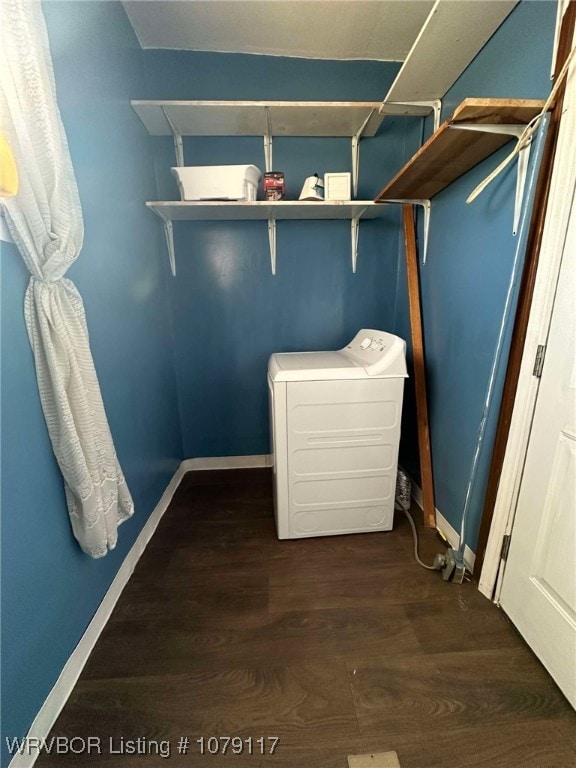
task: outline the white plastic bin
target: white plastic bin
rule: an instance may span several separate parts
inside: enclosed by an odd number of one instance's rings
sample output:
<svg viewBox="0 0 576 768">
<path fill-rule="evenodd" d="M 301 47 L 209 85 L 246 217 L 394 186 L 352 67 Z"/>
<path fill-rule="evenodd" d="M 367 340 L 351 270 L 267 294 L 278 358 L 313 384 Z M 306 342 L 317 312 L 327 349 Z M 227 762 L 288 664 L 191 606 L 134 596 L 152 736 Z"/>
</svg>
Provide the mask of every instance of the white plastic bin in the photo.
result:
<svg viewBox="0 0 576 768">
<path fill-rule="evenodd" d="M 182 201 L 215 200 L 255 201 L 257 197 L 258 184 L 263 176 L 261 172 L 255 165 L 228 165 L 220 166 L 172 167 L 172 171 L 178 182 Z"/>
</svg>

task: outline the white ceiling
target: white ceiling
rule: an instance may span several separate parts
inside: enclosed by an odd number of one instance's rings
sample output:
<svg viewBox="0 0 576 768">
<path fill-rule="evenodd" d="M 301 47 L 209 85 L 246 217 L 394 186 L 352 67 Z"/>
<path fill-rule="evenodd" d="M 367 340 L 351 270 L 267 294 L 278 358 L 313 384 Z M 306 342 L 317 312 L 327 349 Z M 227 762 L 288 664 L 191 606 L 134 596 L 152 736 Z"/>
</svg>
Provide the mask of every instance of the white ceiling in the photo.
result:
<svg viewBox="0 0 576 768">
<path fill-rule="evenodd" d="M 434 4 L 433 0 L 125 0 L 123 4 L 142 47 L 223 52 L 232 52 L 326 59 L 356 59 L 404 61 Z"/>
</svg>

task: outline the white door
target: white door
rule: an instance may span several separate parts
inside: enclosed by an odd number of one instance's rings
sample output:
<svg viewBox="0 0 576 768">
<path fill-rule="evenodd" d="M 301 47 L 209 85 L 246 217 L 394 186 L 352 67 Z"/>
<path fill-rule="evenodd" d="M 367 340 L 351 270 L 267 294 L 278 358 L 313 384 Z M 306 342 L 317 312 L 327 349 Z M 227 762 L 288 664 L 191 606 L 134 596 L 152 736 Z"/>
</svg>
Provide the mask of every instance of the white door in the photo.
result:
<svg viewBox="0 0 576 768">
<path fill-rule="evenodd" d="M 554 302 L 542 373 L 518 499 L 509 552 L 504 572 L 500 604 L 576 709 L 576 380 L 575 296 L 576 292 L 576 199 L 572 189 L 572 205 Z"/>
</svg>

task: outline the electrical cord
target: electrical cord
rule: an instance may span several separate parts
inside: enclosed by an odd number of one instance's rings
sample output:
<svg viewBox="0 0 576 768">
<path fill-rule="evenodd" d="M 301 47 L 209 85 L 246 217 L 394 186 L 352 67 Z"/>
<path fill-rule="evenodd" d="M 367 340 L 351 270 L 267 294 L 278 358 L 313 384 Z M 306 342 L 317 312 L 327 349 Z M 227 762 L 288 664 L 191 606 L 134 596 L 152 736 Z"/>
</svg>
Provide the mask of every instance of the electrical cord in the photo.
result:
<svg viewBox="0 0 576 768">
<path fill-rule="evenodd" d="M 420 566 L 428 570 L 438 570 L 438 565 L 427 565 L 420 559 L 418 551 L 418 535 L 416 526 L 413 518 L 407 507 L 398 497 L 396 500 L 396 508 L 402 510 L 407 517 L 412 531 L 414 542 L 414 555 L 417 562 Z"/>
</svg>

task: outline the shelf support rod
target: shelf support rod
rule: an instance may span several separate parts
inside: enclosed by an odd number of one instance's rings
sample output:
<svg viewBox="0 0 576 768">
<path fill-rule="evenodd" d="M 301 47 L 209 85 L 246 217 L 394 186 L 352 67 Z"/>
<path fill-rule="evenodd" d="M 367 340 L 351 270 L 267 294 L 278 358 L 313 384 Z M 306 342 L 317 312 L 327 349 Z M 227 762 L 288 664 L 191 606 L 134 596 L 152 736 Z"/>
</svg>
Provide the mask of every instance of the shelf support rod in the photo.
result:
<svg viewBox="0 0 576 768">
<path fill-rule="evenodd" d="M 380 202 L 418 205 L 422 207 L 424 220 L 423 223 L 423 231 L 424 239 L 422 264 L 426 265 L 428 247 L 431 213 L 431 201 L 428 199 L 385 199 L 377 201 Z"/>
<path fill-rule="evenodd" d="M 517 234 L 522 208 L 530 154 L 530 146 L 532 137 L 528 137 L 526 146 L 521 149 L 518 155 L 518 159 L 513 226 L 513 236 Z M 450 128 L 488 133 L 507 135 L 519 139 L 524 132 L 526 126 L 515 124 L 480 124 L 456 123 L 449 125 Z"/>
<path fill-rule="evenodd" d="M 174 144 L 176 160 L 176 167 L 185 167 L 184 159 L 183 142 L 182 137 L 177 130 L 164 106 L 160 107 L 172 133 Z"/>
<path fill-rule="evenodd" d="M 273 170 L 273 144 L 270 119 L 269 108 L 265 106 L 266 122 L 266 132 L 263 138 L 264 142 L 265 169 L 268 173 Z"/>
<path fill-rule="evenodd" d="M 268 233 L 272 275 L 276 276 L 276 220 L 273 218 L 269 218 L 267 224 L 268 222 Z"/>
<path fill-rule="evenodd" d="M 438 129 L 440 125 L 441 110 L 442 104 L 441 99 L 436 99 L 434 100 L 399 102 L 383 102 L 380 111 L 384 111 L 386 104 L 397 104 L 405 106 L 428 107 L 433 112 L 434 118 L 434 132 Z"/>
<path fill-rule="evenodd" d="M 372 109 L 355 135 L 351 137 L 352 160 L 352 179 L 353 197 L 356 198 L 358 193 L 359 163 L 360 141 L 367 124 L 374 114 L 374 110 Z"/>
</svg>

